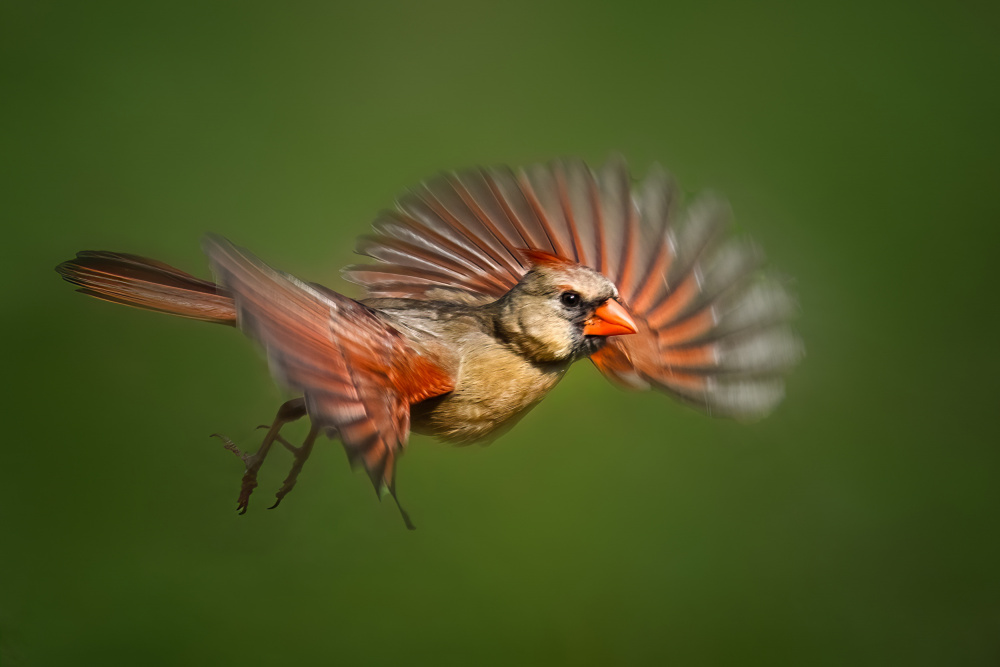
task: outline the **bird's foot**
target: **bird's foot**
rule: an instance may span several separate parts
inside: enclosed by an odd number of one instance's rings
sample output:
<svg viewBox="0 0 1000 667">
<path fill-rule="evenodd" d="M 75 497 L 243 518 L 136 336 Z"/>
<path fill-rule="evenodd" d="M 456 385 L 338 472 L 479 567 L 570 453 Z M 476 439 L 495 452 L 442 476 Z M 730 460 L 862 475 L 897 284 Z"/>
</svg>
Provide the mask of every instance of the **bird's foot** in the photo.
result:
<svg viewBox="0 0 1000 667">
<path fill-rule="evenodd" d="M 225 435 L 216 433 L 209 436 L 218 438 L 224 442 L 224 448 L 234 453 L 244 462 L 246 470 L 242 479 L 237 508 L 239 514 L 243 514 L 247 511 L 250 495 L 258 485 L 257 474 L 265 457 L 259 454 L 263 451 L 266 455 L 266 449 L 262 446 L 258 452 L 253 454 L 243 453 L 235 443 Z"/>
<path fill-rule="evenodd" d="M 299 474 L 310 455 L 319 431 L 314 425 L 300 447 L 292 446 L 286 439 L 278 434 L 275 439 L 293 453 L 294 459 L 292 467 L 281 487 L 276 493 L 276 501 L 268 509 L 275 509 L 287 494 L 294 488 Z M 265 425 L 258 428 L 269 428 Z"/>
<path fill-rule="evenodd" d="M 253 490 L 258 486 L 257 475 L 273 443 L 277 441 L 293 452 L 295 459 L 292 470 L 277 494 L 279 500 L 271 507 L 275 507 L 294 486 L 298 473 L 311 452 L 318 431 L 313 427 L 302 446 L 295 448 L 279 433 L 284 424 L 297 420 L 306 414 L 304 398 L 289 400 L 281 406 L 275 419 L 264 438 L 258 450 L 252 454 L 243 453 L 236 444 L 227 437 L 219 434 L 212 434 L 212 437 L 217 437 L 224 442 L 224 448 L 236 454 L 244 463 L 246 469 L 242 479 L 237 508 L 239 514 L 245 514 Z"/>
</svg>

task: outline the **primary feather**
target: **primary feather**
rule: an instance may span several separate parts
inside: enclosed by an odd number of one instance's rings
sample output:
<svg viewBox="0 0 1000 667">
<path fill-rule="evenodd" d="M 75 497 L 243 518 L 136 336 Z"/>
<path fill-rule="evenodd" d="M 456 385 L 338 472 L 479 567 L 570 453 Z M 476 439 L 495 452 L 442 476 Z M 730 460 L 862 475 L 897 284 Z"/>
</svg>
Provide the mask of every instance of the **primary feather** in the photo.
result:
<svg viewBox="0 0 1000 667">
<path fill-rule="evenodd" d="M 505 168 L 477 169 L 441 175 L 421 185 L 400 199 L 396 210 L 379 215 L 373 236 L 365 237 L 357 250 L 380 263 L 347 267 L 344 277 L 363 286 L 370 297 L 426 298 L 448 292 L 471 303 L 497 298 L 509 290 L 531 268 L 520 249 L 543 250 L 589 267 L 611 279 L 640 328 L 639 335 L 613 338 L 590 358 L 605 375 L 623 386 L 639 389 L 654 387 L 714 415 L 753 419 L 771 411 L 784 397 L 784 374 L 802 356 L 802 344 L 788 324 L 794 312 L 793 301 L 780 279 L 762 269 L 763 253 L 746 239 L 727 238 L 731 215 L 726 203 L 715 197 L 705 195 L 681 211 L 676 187 L 666 173 L 657 167 L 634 189 L 625 162 L 614 158 L 596 172 L 574 159 L 512 171 Z"/>
</svg>

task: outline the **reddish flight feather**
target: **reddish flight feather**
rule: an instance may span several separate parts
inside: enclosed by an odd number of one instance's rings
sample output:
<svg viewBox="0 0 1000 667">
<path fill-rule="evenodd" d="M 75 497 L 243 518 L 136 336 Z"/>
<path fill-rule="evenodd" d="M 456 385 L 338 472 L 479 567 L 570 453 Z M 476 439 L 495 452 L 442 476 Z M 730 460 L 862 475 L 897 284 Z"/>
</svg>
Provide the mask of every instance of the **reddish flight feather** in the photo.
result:
<svg viewBox="0 0 1000 667">
<path fill-rule="evenodd" d="M 409 405 L 452 390 L 453 379 L 409 344 L 400 333 L 365 305 L 328 290 L 321 290 L 271 268 L 246 251 L 218 237 L 209 237 L 205 246 L 217 277 L 235 296 L 240 328 L 266 348 L 273 374 L 289 386 L 303 392 L 311 421 L 318 427 L 327 429 L 342 440 L 352 463 L 363 463 L 377 488 L 382 484 L 393 492 L 395 462 L 409 435 Z"/>
<path fill-rule="evenodd" d="M 443 289 L 460 291 L 476 302 L 501 296 L 535 263 L 566 261 L 582 263 L 603 273 L 617 285 L 621 299 L 641 327 L 638 335 L 612 338 L 591 360 L 607 377 L 628 388 L 657 388 L 711 413 L 742 418 L 756 417 L 771 411 L 783 397 L 783 373 L 801 357 L 801 344 L 787 324 L 796 307 L 778 278 L 760 270 L 761 256 L 756 247 L 744 240 L 727 238 L 729 208 L 717 198 L 703 197 L 681 212 L 677 192 L 672 180 L 657 167 L 634 189 L 625 162 L 614 158 L 595 172 L 575 159 L 531 166 L 516 173 L 504 168 L 468 170 L 434 178 L 400 199 L 397 210 L 379 216 L 373 236 L 365 237 L 357 250 L 380 263 L 347 267 L 345 277 L 365 287 L 370 297 L 428 298 Z"/>
</svg>

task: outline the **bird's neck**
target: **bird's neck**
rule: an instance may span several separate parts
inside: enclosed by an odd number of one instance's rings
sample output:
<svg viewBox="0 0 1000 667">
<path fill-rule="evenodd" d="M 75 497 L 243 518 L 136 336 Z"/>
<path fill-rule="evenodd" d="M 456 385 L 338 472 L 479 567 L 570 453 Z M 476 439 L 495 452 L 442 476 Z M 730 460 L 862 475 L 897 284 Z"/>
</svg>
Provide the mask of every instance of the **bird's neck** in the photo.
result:
<svg viewBox="0 0 1000 667">
<path fill-rule="evenodd" d="M 490 306 L 494 327 L 495 336 L 503 343 L 534 363 L 563 363 L 573 361 L 573 342 L 567 334 L 566 328 L 559 322 L 552 322 L 538 316 L 538 312 L 532 308 L 531 299 L 519 298 L 513 290 Z"/>
</svg>

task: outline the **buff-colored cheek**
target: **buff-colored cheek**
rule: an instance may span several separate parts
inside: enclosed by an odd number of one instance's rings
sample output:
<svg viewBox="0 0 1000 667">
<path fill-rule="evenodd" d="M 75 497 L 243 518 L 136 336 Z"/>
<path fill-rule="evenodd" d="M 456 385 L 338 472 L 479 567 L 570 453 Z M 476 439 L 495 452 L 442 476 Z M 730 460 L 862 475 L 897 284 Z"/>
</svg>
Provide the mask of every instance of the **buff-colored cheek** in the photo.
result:
<svg viewBox="0 0 1000 667">
<path fill-rule="evenodd" d="M 518 318 L 521 329 L 531 340 L 530 346 L 535 356 L 548 361 L 555 361 L 562 360 L 568 357 L 572 350 L 572 340 L 566 328 L 564 321 L 551 317 L 550 313 L 529 312 Z"/>
</svg>

